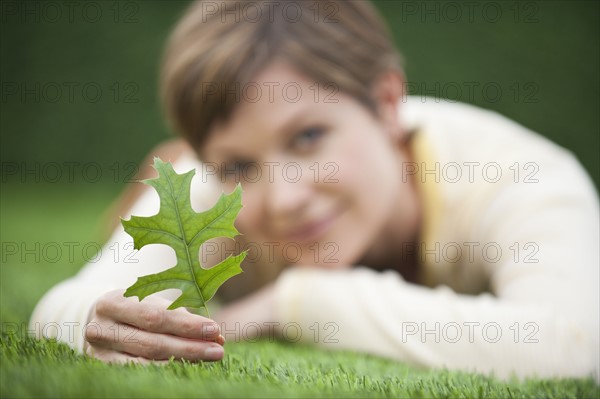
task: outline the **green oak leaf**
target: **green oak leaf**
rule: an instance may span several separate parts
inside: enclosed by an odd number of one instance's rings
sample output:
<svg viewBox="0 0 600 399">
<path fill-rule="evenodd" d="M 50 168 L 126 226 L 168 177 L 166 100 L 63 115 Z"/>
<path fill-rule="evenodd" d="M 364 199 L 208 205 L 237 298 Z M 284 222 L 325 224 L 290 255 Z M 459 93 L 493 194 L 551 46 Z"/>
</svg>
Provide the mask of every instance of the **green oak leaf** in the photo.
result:
<svg viewBox="0 0 600 399">
<path fill-rule="evenodd" d="M 234 191 L 228 195 L 222 194 L 214 207 L 204 212 L 198 213 L 193 210 L 190 200 L 191 182 L 196 170 L 191 170 L 182 174 L 177 174 L 170 163 L 164 162 L 156 156 L 153 166 L 159 174 L 158 178 L 142 181 L 156 189 L 160 198 L 160 208 L 158 214 L 148 217 L 133 216 L 128 220 L 120 219 L 126 232 L 133 237 L 135 249 L 140 249 L 149 244 L 167 244 L 175 250 L 177 261 L 175 266 L 159 273 L 139 277 L 136 282 L 125 291 L 124 297 L 137 296 L 140 301 L 153 293 L 173 288 L 179 289 L 182 293 L 167 309 L 174 309 L 181 307 L 193 308 L 197 314 L 202 308 L 209 314 L 205 303 L 212 298 L 220 286 L 228 279 L 242 272 L 240 265 L 246 255 L 245 251 L 236 256 L 230 256 L 210 269 L 202 268 L 200 260 L 200 247 L 206 240 L 222 237 L 234 238 L 239 233 L 234 226 L 235 219 L 242 206 L 241 201 L 242 187 L 238 184 Z"/>
</svg>

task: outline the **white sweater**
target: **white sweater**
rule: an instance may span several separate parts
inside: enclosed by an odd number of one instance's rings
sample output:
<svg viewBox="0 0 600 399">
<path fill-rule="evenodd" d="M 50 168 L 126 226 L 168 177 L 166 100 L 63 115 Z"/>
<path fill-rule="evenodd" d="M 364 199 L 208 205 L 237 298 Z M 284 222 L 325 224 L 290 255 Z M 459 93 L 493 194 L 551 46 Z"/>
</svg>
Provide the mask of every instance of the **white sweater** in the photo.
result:
<svg viewBox="0 0 600 399">
<path fill-rule="evenodd" d="M 591 181 L 573 154 L 500 115 L 468 105 L 410 97 L 401 106 L 401 115 L 408 127 L 419 127 L 414 140 L 414 163 L 404 164 L 404 173 L 416 175 L 424 206 L 424 226 L 418 247 L 408 246 L 404 250 L 419 252 L 425 286 L 408 283 L 396 272 L 377 272 L 360 266 L 344 271 L 290 268 L 276 279 L 276 318 L 289 337 L 335 349 L 352 349 L 398 359 L 418 365 L 490 373 L 498 376 L 579 377 L 592 376 L 600 382 L 599 321 L 599 231 L 600 221 L 598 197 Z M 40 300 L 31 318 L 30 329 L 49 334 L 60 331 L 59 339 L 82 351 L 84 323 L 93 303 L 103 292 L 132 285 L 138 276 L 158 272 L 175 264 L 173 251 L 161 246 L 148 246 L 137 254 L 138 264 L 115 258 L 109 248 L 116 243 L 121 248 L 132 241 L 120 225 L 104 248 L 100 259 L 85 266 L 76 276 L 55 286 Z M 211 183 L 202 183 L 199 172 L 192 183 L 192 201 L 196 210 L 208 209 L 216 200 L 219 190 Z M 129 213 L 150 216 L 158 211 L 158 195 L 148 188 Z M 202 165 L 188 155 L 177 161 L 174 168 L 180 173 Z M 41 327 L 56 322 L 62 329 Z M 162 295 L 174 297 L 178 291 L 170 290 Z"/>
</svg>

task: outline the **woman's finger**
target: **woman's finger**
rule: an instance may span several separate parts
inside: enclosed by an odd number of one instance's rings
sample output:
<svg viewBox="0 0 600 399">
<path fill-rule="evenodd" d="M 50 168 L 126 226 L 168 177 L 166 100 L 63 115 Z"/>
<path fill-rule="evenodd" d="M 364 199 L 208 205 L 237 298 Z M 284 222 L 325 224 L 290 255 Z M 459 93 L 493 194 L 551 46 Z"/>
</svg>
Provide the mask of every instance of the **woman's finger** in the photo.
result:
<svg viewBox="0 0 600 399">
<path fill-rule="evenodd" d="M 156 333 L 139 329 L 120 323 L 100 323 L 93 329 L 86 330 L 86 339 L 93 347 L 108 349 L 154 360 L 167 360 L 171 357 L 193 361 L 214 361 L 222 359 L 224 352 L 223 348 L 219 343 L 180 337 L 168 334 Z"/>
<path fill-rule="evenodd" d="M 96 303 L 96 313 L 101 316 L 134 326 L 142 330 L 173 335 L 186 338 L 210 341 L 216 340 L 220 334 L 220 329 L 217 323 L 208 318 L 192 314 L 182 308 L 174 310 L 167 310 L 168 302 L 155 298 L 150 297 L 141 302 L 132 297 L 127 298 L 116 292 L 114 296 L 104 297 Z"/>
</svg>

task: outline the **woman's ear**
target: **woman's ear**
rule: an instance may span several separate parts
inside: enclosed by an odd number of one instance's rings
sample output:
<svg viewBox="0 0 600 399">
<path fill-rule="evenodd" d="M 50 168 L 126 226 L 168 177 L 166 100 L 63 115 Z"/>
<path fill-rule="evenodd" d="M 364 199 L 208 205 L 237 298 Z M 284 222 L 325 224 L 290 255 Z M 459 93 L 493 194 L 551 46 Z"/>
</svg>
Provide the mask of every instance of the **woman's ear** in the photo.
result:
<svg viewBox="0 0 600 399">
<path fill-rule="evenodd" d="M 376 102 L 379 119 L 385 131 L 389 134 L 391 139 L 396 142 L 403 141 L 405 133 L 399 118 L 399 107 L 405 96 L 405 81 L 404 74 L 399 71 L 387 71 L 380 75 L 373 85 L 373 90 L 372 95 Z"/>
</svg>

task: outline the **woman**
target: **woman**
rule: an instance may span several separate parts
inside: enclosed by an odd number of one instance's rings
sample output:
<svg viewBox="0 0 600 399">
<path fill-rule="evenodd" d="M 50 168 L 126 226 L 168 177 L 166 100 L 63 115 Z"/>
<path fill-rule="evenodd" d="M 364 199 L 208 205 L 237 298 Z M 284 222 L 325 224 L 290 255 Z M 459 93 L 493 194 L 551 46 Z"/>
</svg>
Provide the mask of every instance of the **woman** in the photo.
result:
<svg viewBox="0 0 600 399">
<path fill-rule="evenodd" d="M 496 114 L 466 105 L 416 100 L 405 95 L 400 59 L 378 14 L 364 1 L 288 2 L 261 9 L 258 2 L 195 2 L 178 24 L 167 47 L 162 76 L 163 99 L 169 119 L 186 140 L 166 156 L 180 173 L 196 167 L 198 174 L 193 183 L 192 200 L 198 210 L 211 206 L 222 189 L 228 192 L 241 180 L 244 206 L 236 222 L 246 246 L 254 251 L 242 275 L 223 288 L 223 305 L 211 320 L 182 310 L 166 311 L 167 304 L 179 293 L 166 291 L 139 302 L 121 294 L 138 277 L 174 266 L 174 254 L 167 247 L 149 246 L 136 255 L 137 264 L 115 258 L 106 250 L 99 262 L 87 265 L 77 276 L 54 287 L 38 304 L 30 323 L 60 323 L 74 332 L 61 338 L 77 349 L 108 362 L 163 362 L 172 356 L 193 361 L 222 359 L 224 340 L 278 334 L 290 340 L 314 342 L 330 348 L 353 349 L 432 367 L 445 367 L 510 376 L 598 376 L 598 197 L 590 180 L 572 154 L 519 125 Z M 152 215 L 158 210 L 158 197 L 146 189 L 124 215 Z M 232 249 L 217 241 L 205 247 L 205 264 L 212 264 Z M 118 227 L 106 246 L 124 245 L 132 240 Z"/>
</svg>

